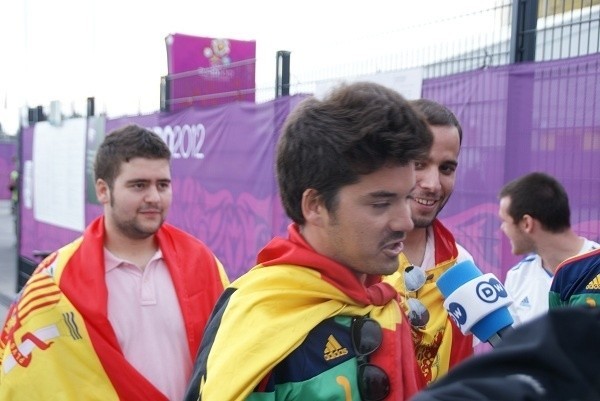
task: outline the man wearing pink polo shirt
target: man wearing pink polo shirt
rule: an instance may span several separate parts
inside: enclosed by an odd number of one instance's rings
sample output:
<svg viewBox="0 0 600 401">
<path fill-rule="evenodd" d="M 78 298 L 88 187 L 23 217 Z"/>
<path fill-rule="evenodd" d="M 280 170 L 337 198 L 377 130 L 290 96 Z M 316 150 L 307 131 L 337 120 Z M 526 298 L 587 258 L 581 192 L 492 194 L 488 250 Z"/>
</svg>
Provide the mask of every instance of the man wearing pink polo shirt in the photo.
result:
<svg viewBox="0 0 600 401">
<path fill-rule="evenodd" d="M 83 236 L 52 254 L 40 264 L 11 308 L 0 342 L 0 399 L 26 400 L 178 400 L 182 399 L 204 328 L 215 303 L 228 280 L 221 264 L 207 247 L 197 239 L 164 222 L 172 199 L 169 149 L 162 139 L 152 132 L 134 124 L 111 132 L 98 149 L 95 166 L 97 196 L 105 212 L 87 227 Z"/>
</svg>

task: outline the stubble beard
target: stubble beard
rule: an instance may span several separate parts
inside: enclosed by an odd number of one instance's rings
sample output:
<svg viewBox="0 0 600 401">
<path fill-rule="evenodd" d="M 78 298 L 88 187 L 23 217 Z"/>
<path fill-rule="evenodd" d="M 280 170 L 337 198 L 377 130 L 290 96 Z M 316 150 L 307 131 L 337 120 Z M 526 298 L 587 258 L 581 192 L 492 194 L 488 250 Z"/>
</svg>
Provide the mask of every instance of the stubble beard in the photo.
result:
<svg viewBox="0 0 600 401">
<path fill-rule="evenodd" d="M 414 229 L 421 228 L 427 228 L 431 226 L 439 214 L 443 209 L 449 199 L 449 197 L 444 200 L 444 201 L 440 206 L 434 213 L 432 217 L 426 216 L 414 216 L 412 217 Z"/>
<path fill-rule="evenodd" d="M 146 239 L 154 235 L 158 231 L 165 221 L 165 217 L 161 215 L 160 221 L 155 228 L 146 229 L 144 226 L 137 221 L 137 215 L 128 220 L 123 220 L 119 219 L 115 210 L 115 203 L 114 196 L 110 196 L 110 204 L 112 212 L 112 219 L 117 230 L 122 233 L 125 237 L 136 240 L 141 240 Z"/>
<path fill-rule="evenodd" d="M 117 223 L 117 228 L 126 236 L 133 239 L 145 239 L 154 235 L 162 225 L 164 220 L 161 219 L 161 221 L 156 228 L 151 228 L 149 229 L 145 228 L 136 222 L 135 220 L 127 222 L 121 222 Z"/>
<path fill-rule="evenodd" d="M 430 227 L 433 223 L 437 214 L 432 218 L 418 217 L 413 217 L 413 221 L 414 229 L 422 228 L 426 228 Z"/>
</svg>

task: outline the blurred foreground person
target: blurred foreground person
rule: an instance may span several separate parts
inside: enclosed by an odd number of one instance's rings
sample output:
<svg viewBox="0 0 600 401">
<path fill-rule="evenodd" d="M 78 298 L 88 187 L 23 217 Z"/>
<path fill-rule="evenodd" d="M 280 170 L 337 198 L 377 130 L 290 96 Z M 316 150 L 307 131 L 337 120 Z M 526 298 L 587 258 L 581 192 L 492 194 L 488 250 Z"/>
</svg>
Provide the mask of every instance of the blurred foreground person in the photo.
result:
<svg viewBox="0 0 600 401">
<path fill-rule="evenodd" d="M 258 265 L 234 282 L 220 299 L 205 333 L 186 400 L 224 401 L 237 400 L 312 400 L 405 400 L 418 390 L 417 371 L 410 332 L 393 287 L 381 282 L 381 276 L 396 272 L 406 233 L 414 227 L 410 217 L 410 195 L 415 184 L 414 160 L 425 156 L 433 141 L 425 124 L 398 93 L 374 83 L 355 83 L 339 87 L 323 100 L 308 99 L 296 108 L 287 119 L 277 148 L 277 175 L 281 199 L 287 214 L 292 219 L 287 238 L 274 238 L 258 255 Z"/>
<path fill-rule="evenodd" d="M 172 198 L 169 149 L 161 138 L 149 130 L 133 125 L 109 133 L 98 150 L 95 163 L 96 194 L 105 211 L 87 227 L 82 237 L 47 257 L 37 268 L 10 309 L 0 340 L 0 400 L 124 400 L 131 401 L 182 400 L 192 368 L 192 363 L 212 308 L 228 282 L 222 266 L 208 248 L 198 240 L 165 222 Z"/>
<path fill-rule="evenodd" d="M 472 357 L 457 366 L 445 376 L 414 397 L 411 401 L 588 401 L 600 400 L 600 372 L 598 368 L 600 357 L 600 344 L 597 340 L 597 336 L 600 331 L 600 308 L 571 307 L 567 308 L 551 309 L 548 313 L 520 326 L 505 336 L 500 344 L 490 352 Z"/>
</svg>

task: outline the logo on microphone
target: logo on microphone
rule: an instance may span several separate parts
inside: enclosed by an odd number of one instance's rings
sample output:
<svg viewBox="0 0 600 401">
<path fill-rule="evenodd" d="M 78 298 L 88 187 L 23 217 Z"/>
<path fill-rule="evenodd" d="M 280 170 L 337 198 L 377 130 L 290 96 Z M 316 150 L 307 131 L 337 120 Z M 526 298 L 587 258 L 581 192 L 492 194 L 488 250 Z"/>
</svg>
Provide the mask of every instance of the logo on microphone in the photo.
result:
<svg viewBox="0 0 600 401">
<path fill-rule="evenodd" d="M 478 284 L 476 288 L 476 293 L 479 298 L 483 301 L 487 303 L 492 303 L 496 302 L 500 298 L 506 298 L 508 295 L 504 287 L 496 278 L 492 277 L 488 282 L 483 281 Z"/>
<path fill-rule="evenodd" d="M 477 307 L 477 302 L 467 305 L 471 314 L 470 317 L 466 307 L 459 302 L 451 301 L 446 308 L 450 316 L 461 330 L 469 320 L 479 321 L 480 318 L 491 312 L 490 308 L 494 308 L 494 306 L 485 307 L 481 306 Z M 477 297 L 485 304 L 491 305 L 498 302 L 500 298 L 507 298 L 508 294 L 502 284 L 495 277 L 491 277 L 487 281 L 482 276 L 483 280 L 471 287 L 470 294 L 474 290 Z M 468 326 L 469 329 L 473 323 L 472 321 Z"/>
<path fill-rule="evenodd" d="M 450 316 L 455 322 L 459 327 L 466 323 L 467 317 L 467 313 L 464 307 L 458 303 L 452 301 L 448 306 L 448 312 Z"/>
</svg>

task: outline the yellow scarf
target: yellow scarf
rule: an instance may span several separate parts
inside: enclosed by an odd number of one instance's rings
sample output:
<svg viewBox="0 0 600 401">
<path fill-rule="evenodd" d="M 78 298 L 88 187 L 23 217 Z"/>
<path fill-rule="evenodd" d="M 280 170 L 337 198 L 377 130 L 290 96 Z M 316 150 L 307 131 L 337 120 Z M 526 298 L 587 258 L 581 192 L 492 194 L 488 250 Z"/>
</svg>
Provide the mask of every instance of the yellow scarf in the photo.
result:
<svg viewBox="0 0 600 401">
<path fill-rule="evenodd" d="M 213 342 L 201 344 L 201 352 L 208 352 L 208 356 L 199 358 L 196 363 L 196 370 L 202 372 L 199 385 L 202 400 L 244 400 L 271 371 L 279 363 L 303 342 L 310 330 L 326 319 L 337 315 L 354 316 L 369 315 L 380 323 L 384 337 L 380 352 L 375 353 L 372 362 L 385 369 L 390 378 L 391 393 L 386 400 L 406 400 L 417 391 L 416 363 L 410 335 L 396 298 L 396 291 L 388 285 L 379 283 L 365 288 L 349 269 L 315 253 L 303 240 L 293 224 L 290 228 L 291 241 L 278 238 L 271 241 L 260 254 L 258 259 L 261 263 L 234 282 L 229 290 L 232 294 L 224 305 L 223 316 L 211 319 L 205 333 L 205 340 L 216 332 Z"/>
<path fill-rule="evenodd" d="M 423 328 L 415 328 L 411 326 L 417 361 L 425 382 L 429 383 L 445 375 L 452 366 L 473 354 L 473 335 L 464 336 L 456 326 L 443 306 L 443 297 L 436 284 L 438 277 L 455 264 L 458 253 L 453 235 L 436 219 L 433 228 L 433 232 L 435 239 L 435 265 L 432 269 L 425 266 L 428 279 L 422 288 L 418 290 L 416 294 L 408 292 L 405 286 L 404 275 L 404 269 L 411 264 L 403 253 L 399 256 L 400 266 L 397 272 L 392 275 L 384 277 L 383 281 L 392 285 L 402 297 L 411 296 L 420 300 L 429 311 L 430 317 L 428 324 Z M 407 305 L 403 304 L 405 310 Z"/>
</svg>

